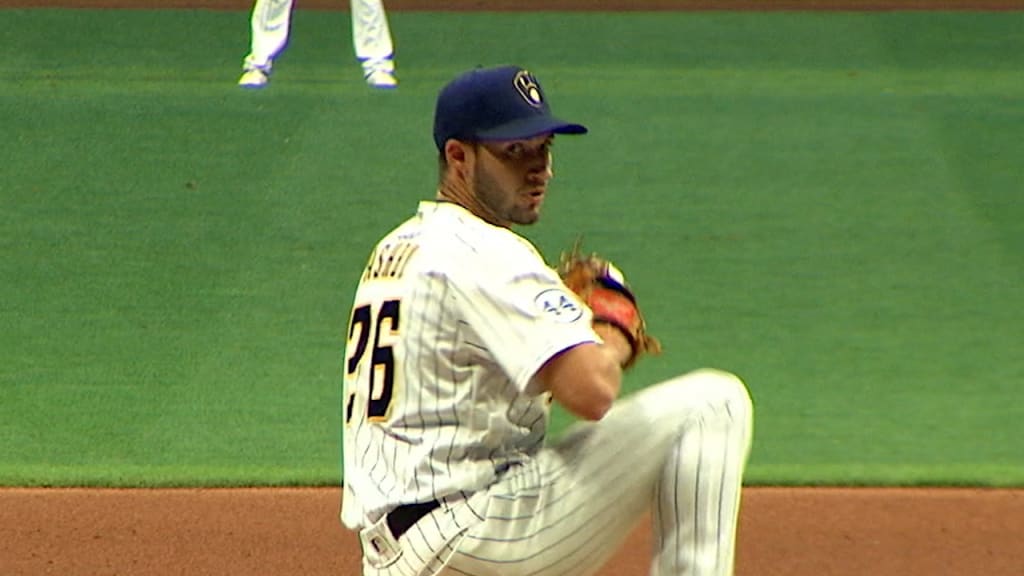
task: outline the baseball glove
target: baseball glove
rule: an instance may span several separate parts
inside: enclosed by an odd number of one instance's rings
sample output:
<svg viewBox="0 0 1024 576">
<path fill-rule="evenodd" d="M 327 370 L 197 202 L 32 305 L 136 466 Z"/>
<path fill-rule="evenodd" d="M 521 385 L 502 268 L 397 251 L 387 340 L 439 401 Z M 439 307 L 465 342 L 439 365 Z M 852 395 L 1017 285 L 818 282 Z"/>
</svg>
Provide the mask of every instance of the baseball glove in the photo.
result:
<svg viewBox="0 0 1024 576">
<path fill-rule="evenodd" d="M 609 323 L 622 331 L 631 344 L 632 354 L 623 367 L 628 369 L 642 354 L 660 354 L 662 345 L 656 338 L 648 334 L 643 316 L 638 307 L 635 296 L 627 284 L 621 271 L 607 260 L 595 254 L 585 255 L 581 252 L 581 245 L 578 241 L 571 251 L 562 253 L 557 271 L 566 286 L 574 292 L 589 306 L 593 313 L 593 321 Z"/>
</svg>

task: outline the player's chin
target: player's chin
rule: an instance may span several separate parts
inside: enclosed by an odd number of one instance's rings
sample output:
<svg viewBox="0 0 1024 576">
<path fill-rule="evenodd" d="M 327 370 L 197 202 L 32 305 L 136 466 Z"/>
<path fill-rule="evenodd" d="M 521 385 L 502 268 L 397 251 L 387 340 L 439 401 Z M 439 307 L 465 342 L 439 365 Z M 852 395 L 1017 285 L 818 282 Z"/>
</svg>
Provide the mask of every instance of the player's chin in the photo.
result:
<svg viewBox="0 0 1024 576">
<path fill-rule="evenodd" d="M 540 203 L 517 211 L 512 220 L 514 223 L 521 225 L 529 225 L 537 222 L 540 217 Z"/>
</svg>

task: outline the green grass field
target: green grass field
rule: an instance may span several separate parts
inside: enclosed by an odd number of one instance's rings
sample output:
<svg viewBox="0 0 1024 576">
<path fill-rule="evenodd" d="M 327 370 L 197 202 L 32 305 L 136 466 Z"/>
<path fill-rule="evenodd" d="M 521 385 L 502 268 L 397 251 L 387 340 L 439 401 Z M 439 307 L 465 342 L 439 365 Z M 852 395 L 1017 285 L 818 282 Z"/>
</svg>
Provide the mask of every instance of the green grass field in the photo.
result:
<svg viewBox="0 0 1024 576">
<path fill-rule="evenodd" d="M 555 179 L 543 223 L 523 231 L 552 259 L 578 235 L 626 270 L 667 353 L 628 374 L 627 391 L 699 366 L 729 368 L 746 378 L 755 398 L 757 427 L 748 484 L 935 484 L 1024 485 L 1024 353 L 1024 137 L 1024 13 L 393 14 L 401 86 L 394 94 L 370 91 L 352 57 L 346 13 L 299 11 L 269 90 L 251 94 L 234 86 L 248 39 L 248 14 L 242 12 L 5 10 L 0 25 L 7 55 L 0 62 L 0 356 L 0 485 L 146 485 L 333 484 L 339 481 L 339 419 L 343 334 L 356 277 L 373 242 L 432 194 L 437 172 L 430 133 L 435 93 L 449 77 L 476 64 L 523 63 L 541 77 L 557 114 L 588 124 L 590 136 L 558 139 Z M 556 434 L 569 420 L 558 412 Z"/>
</svg>

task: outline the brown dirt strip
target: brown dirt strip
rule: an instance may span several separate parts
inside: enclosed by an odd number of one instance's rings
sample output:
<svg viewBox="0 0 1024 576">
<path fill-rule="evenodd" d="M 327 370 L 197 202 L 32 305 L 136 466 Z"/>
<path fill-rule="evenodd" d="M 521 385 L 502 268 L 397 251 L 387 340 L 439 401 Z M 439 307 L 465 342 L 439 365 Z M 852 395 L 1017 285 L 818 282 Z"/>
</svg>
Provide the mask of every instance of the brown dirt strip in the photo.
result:
<svg viewBox="0 0 1024 576">
<path fill-rule="evenodd" d="M 188 575 L 249 576 L 358 576 L 358 539 L 338 523 L 341 489 L 273 489 L 92 490 L 88 489 L 0 489 L 0 572 L 6 576 Z M 741 514 L 737 576 L 1019 576 L 1024 573 L 1024 490 L 930 489 L 747 488 Z M 651 532 L 642 524 L 600 576 L 641 576 L 646 574 Z"/>
</svg>

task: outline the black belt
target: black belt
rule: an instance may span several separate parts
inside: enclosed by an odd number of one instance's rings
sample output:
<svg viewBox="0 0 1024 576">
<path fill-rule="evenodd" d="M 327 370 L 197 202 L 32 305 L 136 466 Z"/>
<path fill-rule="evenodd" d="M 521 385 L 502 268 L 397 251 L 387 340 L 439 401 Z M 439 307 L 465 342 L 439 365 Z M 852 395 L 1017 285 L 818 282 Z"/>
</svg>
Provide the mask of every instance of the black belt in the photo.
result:
<svg viewBox="0 0 1024 576">
<path fill-rule="evenodd" d="M 424 516 L 441 505 L 438 501 L 434 500 L 428 502 L 403 505 L 396 508 L 387 514 L 385 521 L 390 531 L 395 539 L 399 538 L 420 519 Z"/>
</svg>

